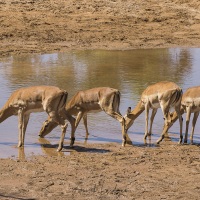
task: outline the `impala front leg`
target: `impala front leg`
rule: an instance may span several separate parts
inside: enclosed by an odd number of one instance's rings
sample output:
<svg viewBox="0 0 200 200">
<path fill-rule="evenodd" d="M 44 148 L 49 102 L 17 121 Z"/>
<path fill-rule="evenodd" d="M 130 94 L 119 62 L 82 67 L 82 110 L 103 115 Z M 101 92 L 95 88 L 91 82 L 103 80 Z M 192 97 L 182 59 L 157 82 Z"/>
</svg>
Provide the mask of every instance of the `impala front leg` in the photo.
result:
<svg viewBox="0 0 200 200">
<path fill-rule="evenodd" d="M 125 120 L 126 119 L 122 118 L 121 127 L 122 125 L 122 137 L 123 135 L 122 142 L 122 146 L 124 147 L 127 142 L 127 135 L 128 135 L 125 130 Z"/>
<path fill-rule="evenodd" d="M 185 134 L 184 143 L 187 143 L 188 133 L 190 119 L 191 113 L 191 108 L 192 107 L 188 106 L 186 108 L 186 127 Z"/>
<path fill-rule="evenodd" d="M 164 139 L 165 135 L 165 134 L 169 128 L 168 125 L 166 125 L 164 124 L 163 130 L 161 135 L 159 139 L 158 139 L 156 143 L 158 144 Z"/>
<path fill-rule="evenodd" d="M 25 134 L 27 126 L 29 120 L 30 114 L 24 114 L 23 119 L 22 133 L 22 142 L 24 146 L 25 138 Z"/>
<path fill-rule="evenodd" d="M 148 101 L 145 105 L 145 123 L 146 121 L 145 130 L 144 141 L 145 145 L 147 143 L 146 140 L 146 139 L 148 135 L 148 126 L 149 112 L 149 103 Z"/>
<path fill-rule="evenodd" d="M 60 140 L 59 145 L 57 150 L 58 152 L 62 150 L 65 136 L 68 125 L 68 123 L 65 123 L 65 124 L 61 126 L 62 132 L 62 134 Z"/>
<path fill-rule="evenodd" d="M 23 144 L 23 137 L 24 139 L 23 135 L 23 131 L 22 130 L 24 121 L 23 118 L 23 113 L 22 109 L 19 109 L 18 112 L 18 128 L 19 132 L 18 141 L 18 147 L 19 147 L 23 146 L 24 142 Z"/>
</svg>

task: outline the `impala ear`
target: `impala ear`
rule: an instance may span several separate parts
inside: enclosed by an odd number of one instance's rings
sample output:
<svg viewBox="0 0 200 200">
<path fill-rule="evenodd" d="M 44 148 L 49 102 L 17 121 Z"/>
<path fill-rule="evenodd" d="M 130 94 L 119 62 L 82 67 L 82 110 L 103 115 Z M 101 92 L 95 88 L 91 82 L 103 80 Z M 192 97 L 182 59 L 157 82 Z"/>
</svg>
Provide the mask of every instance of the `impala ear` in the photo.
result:
<svg viewBox="0 0 200 200">
<path fill-rule="evenodd" d="M 126 114 L 127 112 L 127 116 L 131 111 L 131 107 L 128 107 Z"/>
</svg>

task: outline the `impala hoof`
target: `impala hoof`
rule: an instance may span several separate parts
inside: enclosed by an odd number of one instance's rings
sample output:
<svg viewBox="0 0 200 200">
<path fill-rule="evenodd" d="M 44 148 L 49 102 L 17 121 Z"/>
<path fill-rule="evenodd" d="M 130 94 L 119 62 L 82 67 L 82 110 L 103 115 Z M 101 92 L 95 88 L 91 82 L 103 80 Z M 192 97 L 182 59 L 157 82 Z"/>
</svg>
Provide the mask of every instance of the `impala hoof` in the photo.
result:
<svg viewBox="0 0 200 200">
<path fill-rule="evenodd" d="M 122 147 L 125 147 L 126 141 L 123 141 L 122 143 Z"/>
<path fill-rule="evenodd" d="M 58 147 L 57 152 L 60 152 L 62 149 L 62 147 Z"/>
<path fill-rule="evenodd" d="M 155 143 L 158 145 L 159 145 L 161 141 L 159 140 Z"/>
<path fill-rule="evenodd" d="M 73 147 L 75 141 L 75 137 L 73 137 L 71 138 L 70 147 Z"/>
<path fill-rule="evenodd" d="M 18 143 L 18 146 L 16 147 L 22 147 L 24 145 L 22 143 Z"/>
</svg>

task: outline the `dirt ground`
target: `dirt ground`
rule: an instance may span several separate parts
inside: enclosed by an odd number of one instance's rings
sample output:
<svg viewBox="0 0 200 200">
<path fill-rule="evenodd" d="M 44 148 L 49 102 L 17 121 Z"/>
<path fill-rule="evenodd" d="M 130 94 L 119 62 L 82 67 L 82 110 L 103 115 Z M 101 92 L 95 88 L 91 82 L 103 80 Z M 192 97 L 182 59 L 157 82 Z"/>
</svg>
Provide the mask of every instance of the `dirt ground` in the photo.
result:
<svg viewBox="0 0 200 200">
<path fill-rule="evenodd" d="M 120 49 L 151 48 L 174 47 L 200 47 L 200 2 L 196 0 L 103 0 L 37 0 L 0 0 L 0 56 L 4 55 L 25 53 L 40 53 L 64 51 L 75 49 Z"/>
<path fill-rule="evenodd" d="M 137 146 L 127 146 L 123 149 L 120 144 L 88 144 L 76 143 L 74 149 L 69 149 L 66 143 L 63 151 L 71 152 L 69 156 L 63 156 L 61 152 L 53 156 L 35 156 L 25 159 L 21 157 L 17 159 L 9 158 L 0 160 L 0 199 L 77 199 L 89 199 L 93 200 L 100 199 L 129 199 L 200 199 L 200 187 L 199 183 L 200 173 L 200 149 L 198 145 L 179 145 L 165 140 L 159 147 Z M 0 0 L 0 56 L 6 56 L 14 54 L 33 53 L 42 53 L 64 51 L 75 49 L 118 49 L 122 50 L 142 48 L 187 47 L 200 47 L 200 1 L 194 0 L 104 0 Z M 45 149 L 57 147 L 49 146 Z"/>
</svg>

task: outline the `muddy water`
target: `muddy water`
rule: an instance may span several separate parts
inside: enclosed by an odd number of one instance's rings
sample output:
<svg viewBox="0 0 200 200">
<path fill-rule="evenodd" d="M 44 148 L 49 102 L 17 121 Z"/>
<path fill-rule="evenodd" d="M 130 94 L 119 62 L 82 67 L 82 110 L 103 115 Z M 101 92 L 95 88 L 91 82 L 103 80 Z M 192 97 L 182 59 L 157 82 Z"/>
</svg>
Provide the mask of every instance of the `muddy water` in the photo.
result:
<svg viewBox="0 0 200 200">
<path fill-rule="evenodd" d="M 120 112 L 124 115 L 128 106 L 135 107 L 143 90 L 150 84 L 165 80 L 176 82 L 184 91 L 190 86 L 200 85 L 200 49 L 186 49 L 176 48 L 174 49 L 155 49 L 143 50 L 121 51 L 105 51 L 101 50 L 89 51 L 73 51 L 65 53 L 37 55 L 14 56 L 0 59 L 0 83 L 1 81 L 0 92 L 1 96 L 0 101 L 0 107 L 2 107 L 12 92 L 18 88 L 36 85 L 54 85 L 63 88 L 67 90 L 70 98 L 78 91 L 101 86 L 107 86 L 119 89 L 121 92 L 121 99 Z M 18 140 L 18 122 L 16 116 L 12 116 L 0 124 L 0 158 L 13 157 L 20 157 L 29 156 L 33 154 L 50 155 L 64 155 L 56 153 L 56 149 L 60 136 L 60 128 L 54 129 L 45 139 L 41 140 L 37 136 L 43 122 L 47 117 L 46 113 L 33 113 L 30 118 L 25 139 L 25 147 L 21 149 L 16 148 Z M 99 143 L 114 142 L 121 146 L 121 131 L 120 124 L 102 112 L 101 113 L 89 114 L 88 121 L 90 135 L 87 142 L 92 143 L 101 142 Z M 144 125 L 144 113 L 142 113 L 129 130 L 129 135 L 134 145 L 143 145 Z M 154 143 L 159 137 L 162 130 L 163 122 L 163 118 L 160 110 L 155 118 L 153 129 L 153 133 L 151 142 Z M 176 122 L 170 130 L 169 139 L 173 142 L 178 141 L 179 135 L 179 124 Z M 76 143 L 84 143 L 85 130 L 81 122 L 76 133 Z M 194 141 L 200 143 L 199 133 L 200 127 L 197 122 L 195 133 Z M 69 154 L 70 150 L 67 148 L 69 144 L 69 127 L 65 141 L 65 146 L 67 149 L 64 154 Z"/>
</svg>

